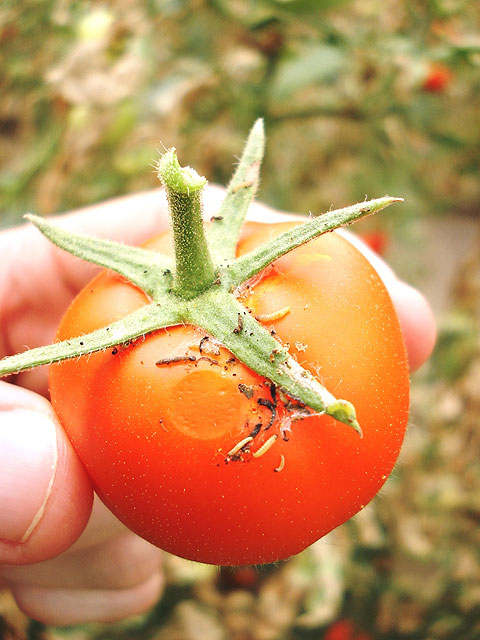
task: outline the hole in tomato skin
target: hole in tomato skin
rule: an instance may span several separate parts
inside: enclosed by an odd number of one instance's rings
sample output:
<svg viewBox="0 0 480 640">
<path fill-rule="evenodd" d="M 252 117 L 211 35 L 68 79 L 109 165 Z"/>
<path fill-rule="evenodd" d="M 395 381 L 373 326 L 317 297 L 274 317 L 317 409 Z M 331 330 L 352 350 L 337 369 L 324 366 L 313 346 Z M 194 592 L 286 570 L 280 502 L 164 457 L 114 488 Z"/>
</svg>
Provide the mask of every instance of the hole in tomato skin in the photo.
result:
<svg viewBox="0 0 480 640">
<path fill-rule="evenodd" d="M 144 425 L 136 424 L 135 431 L 143 437 L 149 436 L 149 430 L 161 426 L 160 441 L 170 441 L 181 435 L 183 446 L 192 447 L 218 439 L 223 442 L 228 438 L 227 445 L 230 449 L 246 430 L 251 430 L 253 424 L 260 420 L 266 424 L 270 412 L 257 404 L 257 395 L 265 395 L 264 380 L 242 364 L 226 349 L 216 344 L 202 332 L 188 327 L 175 327 L 152 334 L 144 341 L 140 340 L 109 358 L 106 368 L 98 371 L 91 386 L 98 392 L 105 388 L 104 395 L 110 417 L 118 415 L 119 430 L 123 430 L 122 424 L 126 413 L 131 417 L 138 411 Z M 253 391 L 251 398 L 241 391 L 245 386 Z M 108 385 L 107 379 L 114 380 L 115 385 Z"/>
<path fill-rule="evenodd" d="M 247 399 L 238 388 L 238 381 L 230 372 L 226 372 L 220 367 L 204 368 L 199 366 L 196 370 L 192 368 L 188 375 L 184 376 L 175 384 L 171 388 L 171 394 L 177 401 L 166 409 L 164 421 L 183 433 L 187 436 L 204 440 L 214 439 L 230 433 L 238 433 L 243 427 L 247 418 L 254 415 L 251 409 L 255 407 L 255 402 Z"/>
</svg>

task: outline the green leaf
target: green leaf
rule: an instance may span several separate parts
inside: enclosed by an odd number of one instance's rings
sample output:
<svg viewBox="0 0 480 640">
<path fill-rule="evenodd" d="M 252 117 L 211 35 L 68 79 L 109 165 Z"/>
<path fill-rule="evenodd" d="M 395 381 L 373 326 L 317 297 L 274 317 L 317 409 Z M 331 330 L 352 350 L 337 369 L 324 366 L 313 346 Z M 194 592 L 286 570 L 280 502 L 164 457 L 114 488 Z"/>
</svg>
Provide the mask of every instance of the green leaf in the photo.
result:
<svg viewBox="0 0 480 640">
<path fill-rule="evenodd" d="M 151 297 L 155 297 L 158 291 L 168 288 L 170 284 L 169 276 L 173 263 L 171 259 L 155 252 L 111 241 L 66 231 L 59 226 L 52 224 L 45 219 L 28 213 L 25 218 L 34 224 L 52 243 L 73 255 L 90 262 L 110 269 L 120 274 L 136 285 Z"/>
<path fill-rule="evenodd" d="M 225 277 L 229 279 L 230 286 L 233 289 L 261 271 L 279 257 L 299 246 L 323 234 L 377 212 L 395 202 L 402 201 L 402 198 L 386 196 L 385 197 L 363 202 L 337 210 L 330 211 L 311 219 L 307 222 L 290 229 L 230 263 L 225 271 Z"/>
<path fill-rule="evenodd" d="M 88 334 L 42 347 L 37 348 L 5 358 L 0 361 L 0 377 L 39 366 L 77 357 L 127 343 L 152 331 L 179 323 L 178 312 L 174 305 L 167 305 L 160 307 L 156 302 L 142 307 L 107 327 L 99 329 Z"/>
</svg>

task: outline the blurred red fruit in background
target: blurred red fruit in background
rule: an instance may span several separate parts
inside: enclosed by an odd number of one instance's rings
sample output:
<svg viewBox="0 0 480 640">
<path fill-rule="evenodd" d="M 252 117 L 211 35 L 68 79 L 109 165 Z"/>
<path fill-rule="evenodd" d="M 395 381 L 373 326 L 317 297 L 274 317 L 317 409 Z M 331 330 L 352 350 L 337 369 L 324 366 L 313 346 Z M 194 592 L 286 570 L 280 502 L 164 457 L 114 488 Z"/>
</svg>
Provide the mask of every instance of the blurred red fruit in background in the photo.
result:
<svg viewBox="0 0 480 640">
<path fill-rule="evenodd" d="M 430 93 L 440 93 L 445 91 L 448 87 L 453 77 L 453 73 L 451 69 L 445 65 L 440 63 L 431 63 L 422 84 L 423 90 Z"/>
</svg>

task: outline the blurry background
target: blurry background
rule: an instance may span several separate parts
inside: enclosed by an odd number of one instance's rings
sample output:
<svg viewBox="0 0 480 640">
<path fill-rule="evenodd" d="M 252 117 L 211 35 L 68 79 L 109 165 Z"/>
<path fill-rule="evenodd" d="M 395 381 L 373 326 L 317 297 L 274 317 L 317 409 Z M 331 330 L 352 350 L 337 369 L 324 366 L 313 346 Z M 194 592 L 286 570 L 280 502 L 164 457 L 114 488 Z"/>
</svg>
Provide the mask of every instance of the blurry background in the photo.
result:
<svg viewBox="0 0 480 640">
<path fill-rule="evenodd" d="M 480 318 L 480 4 L 469 0 L 220 0 L 3 0 L 0 7 L 0 226 L 16 225 L 27 210 L 48 215 L 122 194 L 158 187 L 152 165 L 163 146 L 176 146 L 182 164 L 190 164 L 213 182 L 226 183 L 251 125 L 259 115 L 265 119 L 268 141 L 259 199 L 279 208 L 313 214 L 386 193 L 405 197 L 406 202 L 356 226 L 356 230 L 406 278 L 427 293 L 436 312 L 440 334 L 435 356 L 413 379 L 411 425 L 399 465 L 380 496 L 356 518 L 287 564 L 230 573 L 169 558 L 167 595 L 149 616 L 106 629 L 93 627 L 64 631 L 29 624 L 15 609 L 6 594 L 0 595 L 0 638 L 149 638 L 173 640 L 273 640 L 277 639 L 376 640 L 479 639 L 480 633 L 480 347 L 478 325 Z"/>
</svg>

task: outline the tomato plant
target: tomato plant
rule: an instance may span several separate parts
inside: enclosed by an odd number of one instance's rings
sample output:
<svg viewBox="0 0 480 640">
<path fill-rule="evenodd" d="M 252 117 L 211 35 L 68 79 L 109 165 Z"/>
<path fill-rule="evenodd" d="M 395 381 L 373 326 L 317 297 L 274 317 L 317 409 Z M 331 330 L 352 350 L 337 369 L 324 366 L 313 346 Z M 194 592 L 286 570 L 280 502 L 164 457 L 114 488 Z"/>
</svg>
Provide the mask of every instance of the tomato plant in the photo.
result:
<svg viewBox="0 0 480 640">
<path fill-rule="evenodd" d="M 381 488 L 396 461 L 404 435 L 408 413 L 408 368 L 399 324 L 386 288 L 368 261 L 341 235 L 330 233 L 304 242 L 320 226 L 339 226 L 337 222 L 390 203 L 393 199 L 365 203 L 301 225 L 248 223 L 230 244 L 235 256 L 227 259 L 227 235 L 214 235 L 223 224 L 231 202 L 235 213 L 254 187 L 250 167 L 258 165 L 251 148 L 238 170 L 245 169 L 229 188 L 222 215 L 213 216 L 206 234 L 215 260 L 207 254 L 200 226 L 182 228 L 182 221 L 200 213 L 193 199 L 197 179 L 187 172 L 188 186 L 166 176 L 176 161 L 162 169 L 172 210 L 181 207 L 181 217 L 173 220 L 174 256 L 167 233 L 151 239 L 142 250 L 122 248 L 122 262 L 115 253 L 109 260 L 114 269 L 101 272 L 74 300 L 59 326 L 58 343 L 50 347 L 50 386 L 52 403 L 100 498 L 128 527 L 160 548 L 188 559 L 221 565 L 243 565 L 276 561 L 297 553 L 358 512 Z M 92 254 L 91 246 L 76 238 L 77 254 Z M 36 223 L 66 246 L 71 240 Z M 110 245 L 98 240 L 97 253 L 110 251 Z M 185 234 L 188 238 L 186 255 L 181 255 Z"/>
</svg>

